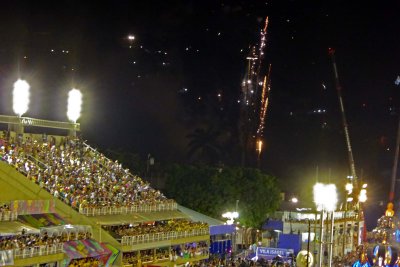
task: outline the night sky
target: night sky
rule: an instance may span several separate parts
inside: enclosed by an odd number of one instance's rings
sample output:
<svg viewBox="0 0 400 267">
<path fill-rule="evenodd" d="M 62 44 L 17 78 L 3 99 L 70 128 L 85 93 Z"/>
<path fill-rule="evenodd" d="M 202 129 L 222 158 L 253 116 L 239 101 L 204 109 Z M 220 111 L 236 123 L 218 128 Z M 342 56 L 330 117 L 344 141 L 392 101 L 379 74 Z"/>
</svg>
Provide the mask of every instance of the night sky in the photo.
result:
<svg viewBox="0 0 400 267">
<path fill-rule="evenodd" d="M 213 120 L 223 121 L 233 129 L 238 122 L 238 100 L 240 96 L 240 87 L 246 68 L 249 47 L 257 43 L 265 18 L 269 16 L 269 22 L 264 62 L 272 65 L 271 90 L 264 134 L 266 144 L 261 159 L 261 169 L 275 176 L 295 194 L 310 193 L 318 168 L 320 181 L 343 181 L 349 172 L 347 152 L 333 76 L 332 64 L 327 52 L 329 47 L 336 48 L 336 58 L 358 176 L 369 183 L 369 207 L 382 213 L 384 208 L 380 204 L 387 201 L 394 152 L 398 117 L 400 89 L 394 82 L 400 73 L 399 58 L 400 36 L 398 32 L 400 3 L 395 1 L 290 1 L 284 0 L 252 1 L 181 1 L 25 1 L 7 1 L 12 3 L 2 3 L 0 11 L 0 114 L 12 115 L 12 85 L 19 76 L 31 84 L 31 108 L 25 116 L 66 121 L 66 100 L 68 91 L 75 86 L 85 95 L 81 120 L 82 137 L 94 146 L 104 150 L 121 148 L 145 157 L 149 152 L 160 162 L 186 162 L 187 134 Z M 127 40 L 130 34 L 136 36 L 134 41 Z"/>
</svg>

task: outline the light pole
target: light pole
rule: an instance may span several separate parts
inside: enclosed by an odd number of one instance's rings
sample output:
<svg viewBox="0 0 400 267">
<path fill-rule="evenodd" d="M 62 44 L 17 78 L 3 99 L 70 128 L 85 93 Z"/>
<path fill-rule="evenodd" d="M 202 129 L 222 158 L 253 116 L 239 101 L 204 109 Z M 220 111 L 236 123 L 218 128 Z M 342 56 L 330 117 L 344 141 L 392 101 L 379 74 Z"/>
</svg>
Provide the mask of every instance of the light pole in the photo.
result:
<svg viewBox="0 0 400 267">
<path fill-rule="evenodd" d="M 293 234 L 292 223 L 292 212 L 291 214 L 292 207 L 290 207 L 289 214 L 290 231 L 290 234 Z M 298 199 L 296 197 L 292 197 L 290 200 L 291 204 L 292 202 L 293 204 L 294 205 L 298 203 Z"/>
<path fill-rule="evenodd" d="M 239 213 L 236 211 L 232 212 L 227 212 L 223 214 L 222 213 L 222 217 L 227 219 L 226 224 L 231 225 L 235 223 L 235 218 L 236 220 L 239 216 Z M 235 226 L 235 230 L 234 235 L 235 235 L 232 239 L 232 245 L 233 251 L 236 251 L 236 240 L 234 239 L 238 238 L 236 236 L 236 225 L 233 226 Z M 238 199 L 237 202 L 235 203 L 238 203 Z"/>
<path fill-rule="evenodd" d="M 362 185 L 362 188 L 359 193 L 358 200 L 358 212 L 357 219 L 358 223 L 357 240 L 357 245 L 358 245 L 363 242 L 363 238 L 362 236 L 360 241 L 360 238 L 360 236 L 359 238 L 361 228 L 360 225 L 361 221 L 364 221 L 363 206 L 363 202 L 364 204 L 367 200 L 367 185 L 366 183 Z M 363 228 L 366 227 L 364 222 Z"/>
<path fill-rule="evenodd" d="M 321 211 L 320 245 L 319 252 L 319 257 L 318 266 L 320 267 L 322 266 L 323 244 L 324 234 L 323 227 L 324 215 L 324 211 L 330 212 L 332 213 L 332 226 L 330 236 L 330 244 L 329 267 L 331 267 L 331 263 L 333 243 L 333 224 L 334 212 L 336 208 L 337 201 L 337 197 L 336 186 L 333 184 L 328 184 L 316 183 L 313 189 L 314 197 L 314 201 L 317 207 L 317 210 Z"/>
<path fill-rule="evenodd" d="M 309 260 L 310 256 L 310 244 L 311 232 L 310 234 L 311 228 L 311 222 L 309 218 L 307 219 L 308 223 L 308 231 L 307 246 L 307 265 L 305 266 L 309 267 L 310 259 Z"/>
</svg>

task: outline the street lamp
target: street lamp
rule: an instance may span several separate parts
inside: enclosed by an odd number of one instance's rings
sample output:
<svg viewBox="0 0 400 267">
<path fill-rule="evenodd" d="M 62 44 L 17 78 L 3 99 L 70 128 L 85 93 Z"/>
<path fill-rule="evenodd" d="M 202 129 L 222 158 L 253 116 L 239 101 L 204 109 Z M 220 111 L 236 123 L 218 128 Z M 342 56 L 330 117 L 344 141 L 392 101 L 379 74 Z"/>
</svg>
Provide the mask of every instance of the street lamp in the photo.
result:
<svg viewBox="0 0 400 267">
<path fill-rule="evenodd" d="M 289 216 L 290 230 L 290 234 L 294 233 L 293 232 L 292 225 L 292 213 L 291 215 L 292 208 L 290 208 L 289 212 Z M 290 200 L 291 204 L 292 202 L 294 206 L 295 205 L 299 202 L 298 201 L 297 197 L 292 197 Z"/>
<path fill-rule="evenodd" d="M 318 266 L 321 267 L 322 265 L 322 261 L 323 239 L 324 234 L 323 229 L 324 211 L 331 212 L 332 214 L 332 222 L 331 229 L 330 246 L 329 267 L 331 267 L 333 242 L 333 233 L 334 211 L 336 208 L 337 201 L 337 197 L 336 186 L 333 184 L 328 184 L 316 183 L 313 189 L 314 197 L 314 201 L 317 207 L 317 210 L 321 211 L 321 217 L 320 240 L 319 259 Z"/>
<path fill-rule="evenodd" d="M 237 219 L 239 217 L 239 213 L 236 211 L 232 212 L 224 212 L 226 213 L 222 214 L 222 217 L 227 219 L 226 223 L 229 225 L 235 224 L 234 223 L 235 219 Z M 237 237 L 236 232 L 236 224 L 235 227 L 234 238 L 232 238 L 232 242 L 233 252 L 236 252 L 236 246 L 237 242 L 236 241 Z M 236 203 L 238 204 L 238 199 Z"/>
<path fill-rule="evenodd" d="M 229 225 L 231 225 L 235 222 L 233 221 L 239 217 L 239 213 L 236 211 L 234 212 L 227 212 L 223 214 L 222 213 L 222 217 L 227 219 L 226 223 Z"/>
</svg>

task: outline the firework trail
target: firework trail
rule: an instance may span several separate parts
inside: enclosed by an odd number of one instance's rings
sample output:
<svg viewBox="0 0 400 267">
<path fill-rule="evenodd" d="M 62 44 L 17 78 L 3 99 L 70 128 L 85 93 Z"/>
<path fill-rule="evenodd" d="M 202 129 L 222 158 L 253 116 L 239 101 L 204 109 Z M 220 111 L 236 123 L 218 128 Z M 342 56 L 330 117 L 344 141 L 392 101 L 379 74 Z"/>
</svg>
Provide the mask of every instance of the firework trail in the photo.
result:
<svg viewBox="0 0 400 267">
<path fill-rule="evenodd" d="M 269 66 L 268 73 L 269 74 L 264 77 L 263 85 L 260 102 L 261 102 L 259 114 L 259 123 L 257 131 L 257 136 L 260 140 L 263 136 L 263 132 L 265 125 L 266 112 L 267 112 L 269 100 L 269 95 L 271 87 L 270 88 L 270 83 L 271 63 Z"/>
<path fill-rule="evenodd" d="M 264 50 L 266 46 L 267 37 L 268 21 L 268 16 L 266 19 L 264 28 L 260 31 L 260 41 L 258 45 L 258 50 L 256 46 L 252 46 L 249 54 L 246 59 L 248 60 L 248 66 L 246 75 L 242 83 L 242 88 L 243 104 L 248 105 L 254 105 L 256 100 L 259 87 L 263 85 L 260 78 L 260 73 L 264 56 Z"/>
<path fill-rule="evenodd" d="M 263 61 L 265 54 L 264 50 L 265 50 L 267 42 L 268 18 L 267 16 L 264 27 L 260 31 L 260 37 L 258 45 L 251 46 L 249 54 L 246 58 L 248 62 L 247 70 L 243 79 L 241 89 L 241 107 L 240 130 L 242 142 L 242 145 L 245 150 L 249 149 L 253 151 L 255 144 L 257 152 L 261 153 L 258 149 L 257 144 L 262 140 L 265 124 L 265 120 L 268 107 L 270 88 L 271 90 L 270 80 L 271 64 L 269 66 L 267 75 L 262 74 L 264 68 Z"/>
</svg>

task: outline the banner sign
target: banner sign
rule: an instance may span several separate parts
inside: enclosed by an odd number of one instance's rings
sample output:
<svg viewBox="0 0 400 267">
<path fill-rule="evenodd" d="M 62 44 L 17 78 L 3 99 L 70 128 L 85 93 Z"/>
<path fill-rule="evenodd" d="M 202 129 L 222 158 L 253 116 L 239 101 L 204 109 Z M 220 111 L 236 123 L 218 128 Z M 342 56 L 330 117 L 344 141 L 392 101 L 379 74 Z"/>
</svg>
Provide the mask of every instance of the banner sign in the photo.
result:
<svg viewBox="0 0 400 267">
<path fill-rule="evenodd" d="M 256 252 L 256 256 L 266 258 L 273 258 L 277 256 L 288 257 L 295 252 L 293 250 L 293 249 L 274 248 L 264 247 L 257 247 Z"/>
<path fill-rule="evenodd" d="M 112 254 L 111 250 L 103 244 L 96 241 L 92 239 L 86 239 L 82 240 L 77 240 L 65 242 L 63 246 L 64 250 L 68 257 L 67 264 L 73 259 L 88 258 L 92 257 L 98 259 L 103 266 L 106 264 Z"/>
<path fill-rule="evenodd" d="M 18 215 L 31 214 L 53 213 L 55 212 L 55 202 L 53 199 L 49 200 L 19 200 L 11 201 L 11 203 L 10 207 L 11 211 L 17 211 Z"/>
</svg>

